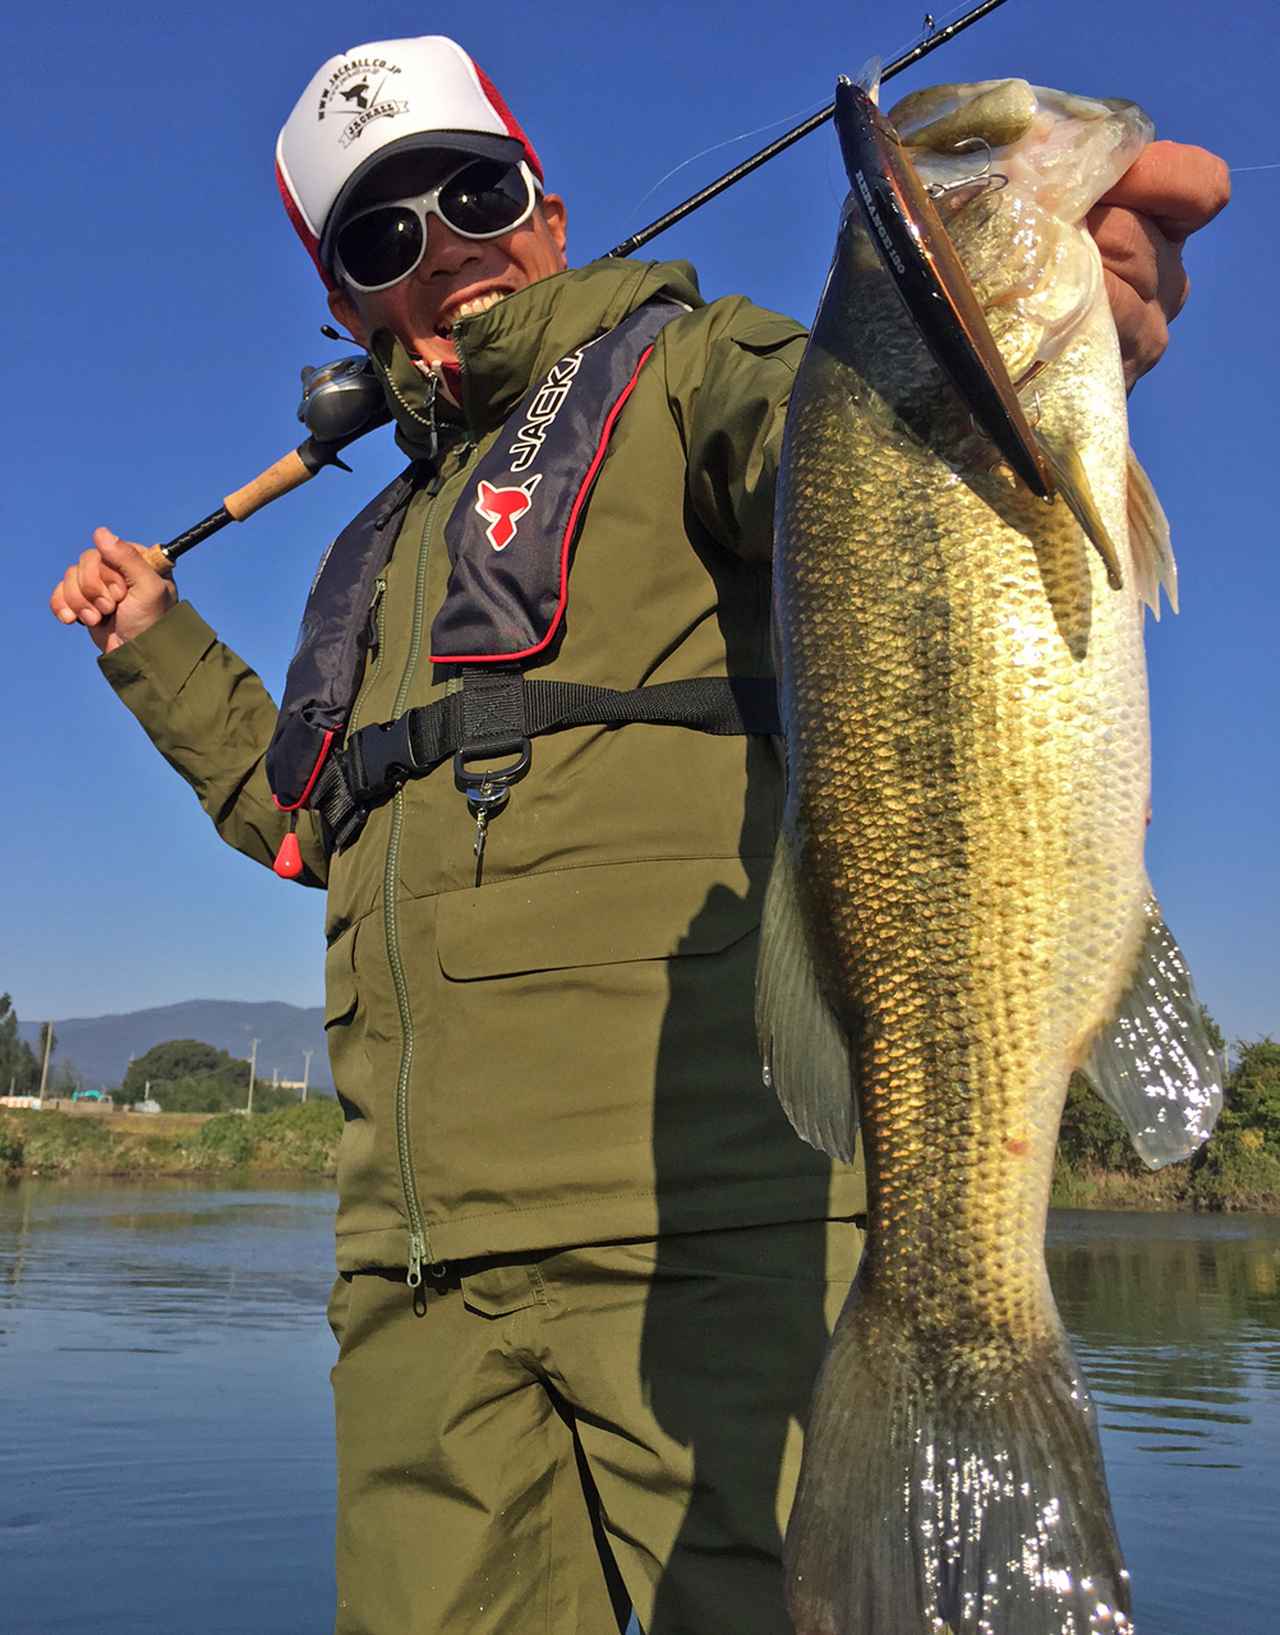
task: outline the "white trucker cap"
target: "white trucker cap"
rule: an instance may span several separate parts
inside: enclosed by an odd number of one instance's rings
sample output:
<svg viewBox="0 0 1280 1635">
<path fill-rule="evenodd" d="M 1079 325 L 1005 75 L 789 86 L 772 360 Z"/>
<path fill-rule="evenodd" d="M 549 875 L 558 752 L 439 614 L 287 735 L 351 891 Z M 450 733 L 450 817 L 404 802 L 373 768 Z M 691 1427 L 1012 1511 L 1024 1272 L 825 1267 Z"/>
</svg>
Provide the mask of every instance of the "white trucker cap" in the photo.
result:
<svg viewBox="0 0 1280 1635">
<path fill-rule="evenodd" d="M 461 47 L 442 35 L 361 44 L 327 61 L 313 77 L 282 128 L 276 146 L 276 177 L 288 215 L 328 287 L 333 288 L 331 241 L 343 207 L 362 179 L 378 164 L 393 155 L 413 150 L 441 150 L 511 161 L 523 158 L 541 184 L 543 168 L 531 143 L 490 80 Z"/>
</svg>

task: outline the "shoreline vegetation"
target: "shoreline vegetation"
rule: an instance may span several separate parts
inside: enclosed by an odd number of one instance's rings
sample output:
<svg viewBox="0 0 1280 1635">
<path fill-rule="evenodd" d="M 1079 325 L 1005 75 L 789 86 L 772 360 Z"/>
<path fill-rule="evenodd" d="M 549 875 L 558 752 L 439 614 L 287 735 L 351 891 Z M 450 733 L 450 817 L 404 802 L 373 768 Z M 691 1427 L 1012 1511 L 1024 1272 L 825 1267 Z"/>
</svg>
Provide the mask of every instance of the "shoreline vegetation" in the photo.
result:
<svg viewBox="0 0 1280 1635">
<path fill-rule="evenodd" d="M 85 1179 L 97 1177 L 141 1179 L 256 1172 L 312 1177 L 334 1176 L 343 1116 L 338 1102 L 326 1096 L 248 1117 L 241 1113 L 205 1114 L 193 1113 L 127 1114 L 122 1111 L 0 1109 L 0 1178 Z"/>
<path fill-rule="evenodd" d="M 119 1111 L 0 1109 L 0 1179 L 135 1179 L 260 1174 L 321 1178 L 334 1176 L 344 1115 L 335 1099 L 321 1097 L 248 1117 L 241 1113 L 136 1115 Z M 1082 1085 L 1074 1082 L 1065 1113 L 1051 1201 L 1053 1207 L 1148 1211 L 1238 1211 L 1280 1213 L 1280 1132 L 1241 1119 L 1239 1096 L 1230 1101 L 1214 1138 L 1189 1161 L 1152 1173 L 1137 1159 L 1118 1120 Z"/>
</svg>

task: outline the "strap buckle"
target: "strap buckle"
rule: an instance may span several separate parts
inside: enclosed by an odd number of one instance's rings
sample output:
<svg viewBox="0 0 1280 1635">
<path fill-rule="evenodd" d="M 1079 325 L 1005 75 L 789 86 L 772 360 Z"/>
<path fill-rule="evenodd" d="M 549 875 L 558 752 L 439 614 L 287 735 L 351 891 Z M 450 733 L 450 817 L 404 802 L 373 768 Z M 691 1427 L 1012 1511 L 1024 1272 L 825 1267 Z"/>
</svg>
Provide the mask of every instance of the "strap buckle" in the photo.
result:
<svg viewBox="0 0 1280 1635">
<path fill-rule="evenodd" d="M 373 804 L 396 792 L 420 767 L 413 754 L 409 717 L 407 713 L 394 722 L 370 725 L 353 734 L 345 756 L 345 770 L 351 797 L 358 804 Z"/>
</svg>

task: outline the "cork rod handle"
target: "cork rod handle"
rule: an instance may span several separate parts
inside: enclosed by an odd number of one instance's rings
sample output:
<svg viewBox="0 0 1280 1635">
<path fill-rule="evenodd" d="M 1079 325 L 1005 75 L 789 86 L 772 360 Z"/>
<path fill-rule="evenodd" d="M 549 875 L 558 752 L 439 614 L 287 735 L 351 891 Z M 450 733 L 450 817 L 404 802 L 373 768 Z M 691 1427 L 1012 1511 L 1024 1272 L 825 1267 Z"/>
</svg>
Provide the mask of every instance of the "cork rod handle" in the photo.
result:
<svg viewBox="0 0 1280 1635">
<path fill-rule="evenodd" d="M 309 464 L 302 456 L 302 451 L 311 452 L 313 440 L 282 457 L 249 483 L 225 497 L 218 510 L 166 544 L 141 548 L 143 558 L 154 571 L 169 577 L 178 557 L 231 522 L 243 520 L 275 499 L 307 482 L 322 465 L 315 458 Z"/>
<path fill-rule="evenodd" d="M 226 510 L 235 521 L 242 521 L 267 504 L 307 482 L 315 474 L 303 461 L 296 449 L 290 451 L 246 485 L 225 497 L 223 503 Z"/>
</svg>

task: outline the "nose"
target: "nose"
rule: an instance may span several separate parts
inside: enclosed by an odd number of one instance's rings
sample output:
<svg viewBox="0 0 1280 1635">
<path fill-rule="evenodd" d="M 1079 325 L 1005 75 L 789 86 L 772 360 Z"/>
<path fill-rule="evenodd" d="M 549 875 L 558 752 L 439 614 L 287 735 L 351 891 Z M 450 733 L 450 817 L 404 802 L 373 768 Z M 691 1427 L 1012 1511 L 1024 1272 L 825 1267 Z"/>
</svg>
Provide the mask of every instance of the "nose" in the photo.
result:
<svg viewBox="0 0 1280 1635">
<path fill-rule="evenodd" d="M 420 277 L 429 278 L 438 274 L 451 275 L 479 257 L 482 249 L 481 241 L 470 239 L 456 233 L 437 214 L 428 217 L 426 250 L 418 271 Z"/>
</svg>

